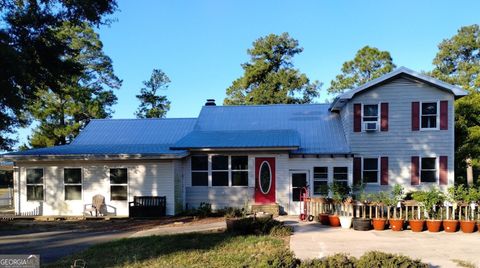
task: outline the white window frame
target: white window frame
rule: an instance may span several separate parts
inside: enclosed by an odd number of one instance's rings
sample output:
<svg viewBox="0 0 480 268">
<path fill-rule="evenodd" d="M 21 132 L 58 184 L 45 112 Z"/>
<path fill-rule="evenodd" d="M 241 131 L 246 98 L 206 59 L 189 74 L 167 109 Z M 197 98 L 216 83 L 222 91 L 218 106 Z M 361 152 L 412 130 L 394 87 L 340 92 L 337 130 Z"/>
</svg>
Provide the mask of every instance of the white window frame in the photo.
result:
<svg viewBox="0 0 480 268">
<path fill-rule="evenodd" d="M 432 185 L 440 184 L 439 183 L 439 157 L 435 155 L 428 155 L 424 156 L 419 156 L 419 184 Z M 422 158 L 435 158 L 435 169 L 436 181 L 434 182 L 423 182 L 422 179 L 422 169 L 423 171 L 422 162 Z M 427 169 L 424 171 L 434 171 L 431 169 Z"/>
<path fill-rule="evenodd" d="M 332 183 L 336 183 L 334 182 L 339 181 L 341 182 L 346 181 L 349 186 L 351 185 L 349 178 L 349 174 L 350 170 L 349 166 L 333 166 L 332 169 Z M 336 180 L 335 177 L 335 168 L 347 168 L 347 172 L 346 174 L 347 176 L 346 180 Z M 345 173 L 340 173 L 343 174 Z"/>
<path fill-rule="evenodd" d="M 207 185 L 195 185 L 195 186 L 192 184 L 193 178 L 193 176 L 190 176 L 190 186 L 194 187 L 211 187 L 211 157 L 208 155 L 192 155 L 190 158 L 190 170 L 191 174 L 194 173 L 207 173 Z M 207 158 L 207 169 L 205 170 L 193 170 L 192 167 L 192 158 L 195 157 L 204 157 L 206 156 Z"/>
<path fill-rule="evenodd" d="M 27 202 L 40 202 L 45 201 L 46 196 L 45 187 L 46 180 L 45 175 L 45 168 L 43 167 L 27 167 L 29 168 L 25 168 L 25 180 L 26 184 L 25 189 L 25 195 Z M 42 186 L 43 198 L 44 199 L 38 200 L 29 200 L 28 197 L 28 186 Z M 28 173 L 27 170 L 31 170 L 34 169 L 41 169 L 42 171 L 42 182 L 41 184 L 35 183 L 28 183 L 27 174 Z"/>
<path fill-rule="evenodd" d="M 366 132 L 365 127 L 365 123 L 368 122 L 373 123 L 371 122 L 376 122 L 377 124 L 377 131 L 380 130 L 380 126 L 381 110 L 381 104 L 380 102 L 378 103 L 361 103 L 361 128 L 362 132 Z M 367 105 L 377 105 L 377 120 L 375 121 L 364 121 L 364 106 L 366 106 Z M 372 116 L 367 116 L 370 117 L 374 117 Z"/>
<path fill-rule="evenodd" d="M 63 167 L 62 173 L 63 175 L 63 183 L 64 197 L 64 201 L 82 201 L 84 196 L 83 195 L 84 190 L 83 192 L 84 185 L 83 187 L 84 175 L 84 171 L 82 167 Z M 65 183 L 65 169 L 80 169 L 81 177 L 81 182 L 79 183 Z M 69 200 L 66 199 L 66 192 L 65 187 L 68 186 L 81 186 L 81 199 Z"/>
<path fill-rule="evenodd" d="M 250 186 L 250 181 L 249 156 L 246 154 L 237 154 L 239 155 L 233 154 L 234 155 L 228 154 L 213 154 L 203 155 L 197 154 L 199 155 L 191 155 L 194 156 L 207 156 L 208 162 L 207 170 L 192 170 L 190 161 L 190 173 L 198 172 L 202 173 L 203 172 L 208 172 L 208 184 L 205 186 L 204 185 L 200 186 L 193 186 L 190 178 L 190 187 L 216 187 L 214 188 L 221 187 L 241 187 L 245 188 Z M 228 186 L 213 186 L 213 172 L 228 172 Z M 228 157 L 228 170 L 213 170 L 213 156 L 224 156 Z M 243 172 L 247 171 L 247 185 L 233 185 L 232 182 L 233 177 L 231 172 Z M 247 169 L 242 170 L 238 169 L 232 170 L 232 157 L 247 157 Z"/>
<path fill-rule="evenodd" d="M 248 155 L 229 155 L 229 187 L 248 187 L 249 185 L 249 159 Z M 232 169 L 232 157 L 247 157 L 247 169 L 243 170 L 239 169 Z M 246 171 L 247 173 L 247 185 L 233 185 L 233 172 L 244 172 Z"/>
<path fill-rule="evenodd" d="M 313 176 L 312 177 L 313 184 L 312 182 L 312 195 L 317 196 L 321 196 L 323 195 L 319 193 L 315 193 L 315 191 L 314 186 L 315 182 L 326 182 L 328 186 L 329 182 L 330 184 L 329 177 L 329 172 L 330 168 L 331 167 L 323 165 L 325 166 L 314 166 L 312 172 Z M 326 178 L 316 179 L 315 176 L 315 168 L 326 168 L 327 170 L 326 174 Z M 327 189 L 327 193 L 326 196 L 330 195 L 329 194 Z M 348 176 L 347 179 L 348 181 Z M 323 172 L 322 174 L 324 174 Z"/>
<path fill-rule="evenodd" d="M 366 157 L 362 157 L 361 168 L 361 182 L 362 184 L 373 185 L 380 185 L 380 168 L 381 170 L 380 163 L 380 157 L 376 156 L 368 157 L 368 156 Z M 364 171 L 376 171 L 377 173 L 377 182 L 364 182 Z M 364 160 L 367 159 L 376 159 L 377 161 L 377 170 L 365 170 L 364 167 Z"/>
<path fill-rule="evenodd" d="M 210 175 L 211 174 L 210 186 L 212 187 L 228 187 L 232 186 L 231 179 L 231 159 L 230 155 L 220 154 L 212 154 L 214 155 L 209 155 L 209 170 L 211 171 Z M 227 170 L 213 170 L 213 157 L 215 156 L 220 156 L 227 157 Z M 213 183 L 213 173 L 216 172 L 227 172 L 227 185 L 225 186 L 224 185 L 220 186 L 214 186 Z"/>
<path fill-rule="evenodd" d="M 109 197 L 110 201 L 117 202 L 128 202 L 129 200 L 130 193 L 129 190 L 129 168 L 124 166 L 120 166 L 118 167 L 108 167 L 108 172 L 109 190 Z M 111 169 L 126 169 L 127 181 L 126 183 L 118 184 L 112 184 L 111 181 L 110 173 Z M 112 200 L 111 197 L 111 186 L 124 186 L 126 185 L 127 187 L 127 199 L 125 200 Z"/>
<path fill-rule="evenodd" d="M 440 120 L 440 101 L 438 100 L 433 100 L 431 101 L 422 101 L 420 102 L 419 113 L 419 125 L 420 131 L 432 131 L 439 130 Z M 436 113 L 436 127 L 434 128 L 423 128 L 422 125 L 423 111 L 422 107 L 424 103 L 436 103 L 436 108 L 437 106 Z M 432 115 L 424 115 L 427 116 L 434 116 Z"/>
</svg>

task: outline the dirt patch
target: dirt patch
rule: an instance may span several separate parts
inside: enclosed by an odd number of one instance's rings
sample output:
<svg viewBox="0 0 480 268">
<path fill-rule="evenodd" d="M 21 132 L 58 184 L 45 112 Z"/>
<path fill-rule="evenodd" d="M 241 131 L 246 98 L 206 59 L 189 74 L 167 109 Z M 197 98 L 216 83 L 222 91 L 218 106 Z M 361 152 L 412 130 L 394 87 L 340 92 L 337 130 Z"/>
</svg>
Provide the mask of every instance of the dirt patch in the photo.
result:
<svg viewBox="0 0 480 268">
<path fill-rule="evenodd" d="M 7 222 L 2 222 L 0 225 L 0 231 L 3 232 L 15 231 L 22 232 L 38 232 L 45 231 L 68 230 L 79 230 L 86 231 L 90 230 L 95 231 L 110 231 L 114 230 L 119 231 L 139 231 L 154 228 L 152 227 L 167 226 L 171 227 L 203 224 L 224 221 L 224 217 L 209 217 L 200 219 L 188 216 L 179 216 L 177 217 L 167 217 L 155 219 L 115 219 L 105 220 L 101 219 L 97 220 L 66 220 L 44 221 L 27 220 L 19 219 Z"/>
</svg>

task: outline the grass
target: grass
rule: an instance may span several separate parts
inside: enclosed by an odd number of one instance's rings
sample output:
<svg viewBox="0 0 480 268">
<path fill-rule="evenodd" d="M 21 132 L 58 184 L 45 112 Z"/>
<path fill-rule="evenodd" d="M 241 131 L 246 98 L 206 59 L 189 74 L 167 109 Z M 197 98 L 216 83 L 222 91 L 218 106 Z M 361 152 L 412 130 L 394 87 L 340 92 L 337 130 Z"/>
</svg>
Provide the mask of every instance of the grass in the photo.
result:
<svg viewBox="0 0 480 268">
<path fill-rule="evenodd" d="M 269 236 L 236 236 L 226 233 L 197 233 L 195 234 L 185 234 L 124 239 L 97 245 L 77 254 L 66 257 L 54 263 L 48 265 L 45 267 L 70 267 L 76 259 L 82 259 L 86 261 L 88 267 L 260 267 L 277 266 L 279 257 L 284 258 L 292 258 L 286 262 L 293 262 L 293 254 L 288 251 L 285 239 Z"/>
<path fill-rule="evenodd" d="M 476 268 L 477 266 L 473 263 L 468 261 L 457 259 L 453 259 L 450 261 L 452 261 L 458 265 L 459 267 L 472 268 Z"/>
</svg>

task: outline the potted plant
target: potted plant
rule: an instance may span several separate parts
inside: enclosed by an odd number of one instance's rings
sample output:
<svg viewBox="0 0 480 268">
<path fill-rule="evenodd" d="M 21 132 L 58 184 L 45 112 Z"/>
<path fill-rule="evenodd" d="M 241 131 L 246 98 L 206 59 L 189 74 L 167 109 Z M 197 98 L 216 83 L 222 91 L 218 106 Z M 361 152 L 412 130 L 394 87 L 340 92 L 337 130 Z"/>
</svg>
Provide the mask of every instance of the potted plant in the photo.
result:
<svg viewBox="0 0 480 268">
<path fill-rule="evenodd" d="M 463 185 L 457 186 L 459 187 L 452 186 L 447 189 L 446 201 L 444 202 L 445 206 L 446 213 L 446 217 L 443 221 L 443 227 L 445 232 L 456 232 L 458 225 L 458 220 L 456 220 L 456 210 L 458 206 L 462 199 Z M 451 206 L 451 212 L 449 211 Z"/>
<path fill-rule="evenodd" d="M 439 232 L 443 221 L 439 219 L 440 215 L 439 211 L 437 208 L 437 206 L 445 201 L 445 196 L 442 191 L 438 189 L 433 187 L 428 191 L 418 191 L 413 193 L 412 196 L 415 200 L 422 204 L 424 208 L 424 214 L 427 219 L 426 224 L 427 224 L 427 228 L 429 232 Z"/>
<path fill-rule="evenodd" d="M 385 228 L 387 220 L 385 216 L 384 215 L 384 210 L 385 206 L 389 206 L 389 195 L 388 193 L 384 191 L 380 191 L 380 192 L 375 193 L 370 196 L 372 203 L 375 207 L 375 216 L 376 217 L 372 218 L 372 223 L 374 230 L 381 231 L 383 231 Z"/>
<path fill-rule="evenodd" d="M 462 187 L 462 191 L 460 193 L 463 203 L 459 211 L 460 229 L 465 233 L 473 233 L 475 228 L 476 222 L 474 219 L 475 215 L 475 210 L 476 204 L 479 199 L 479 193 L 477 189 L 473 187 L 465 188 Z M 462 219 L 462 206 L 464 209 L 464 214 Z"/>
<path fill-rule="evenodd" d="M 321 185 L 321 192 L 326 193 L 328 194 L 326 195 L 328 196 L 319 198 L 320 208 L 320 212 L 318 216 L 318 221 L 323 225 L 330 225 L 329 216 L 331 211 L 330 207 L 331 205 L 331 201 L 328 197 L 329 187 L 328 185 Z"/>
<path fill-rule="evenodd" d="M 367 194 L 364 190 L 364 185 L 360 185 L 356 187 L 355 188 L 355 200 L 356 198 L 355 204 L 357 208 L 357 214 L 355 218 L 353 220 L 353 229 L 359 231 L 367 231 L 371 229 L 371 218 L 367 216 L 367 207 L 370 203 L 370 195 Z M 361 214 L 361 217 L 358 216 Z"/>
<path fill-rule="evenodd" d="M 332 193 L 333 207 L 333 215 L 329 215 L 329 218 L 330 226 L 334 227 L 338 227 L 341 225 L 339 216 L 343 213 L 342 212 L 343 202 L 348 195 L 350 191 L 349 187 L 346 185 L 342 183 L 336 182 L 334 182 L 330 187 Z"/>
<path fill-rule="evenodd" d="M 421 210 L 421 206 L 424 206 L 423 201 L 424 203 L 425 197 L 425 192 L 423 191 L 418 191 L 413 193 L 412 194 L 412 198 L 411 202 L 415 202 L 411 205 L 419 207 L 418 208 L 417 213 L 417 215 L 412 211 L 411 219 L 409 219 L 409 223 L 410 229 L 414 232 L 422 232 L 424 229 L 425 224 L 425 220 L 422 216 Z"/>
<path fill-rule="evenodd" d="M 404 196 L 404 190 L 402 186 L 398 184 L 396 184 L 392 189 L 390 196 L 388 199 L 387 212 L 388 221 L 392 231 L 402 231 L 403 229 L 404 224 L 404 220 L 400 218 L 397 218 L 397 212 L 396 207 L 401 207 L 401 202 Z M 393 218 L 390 217 L 390 208 L 393 207 Z"/>
</svg>

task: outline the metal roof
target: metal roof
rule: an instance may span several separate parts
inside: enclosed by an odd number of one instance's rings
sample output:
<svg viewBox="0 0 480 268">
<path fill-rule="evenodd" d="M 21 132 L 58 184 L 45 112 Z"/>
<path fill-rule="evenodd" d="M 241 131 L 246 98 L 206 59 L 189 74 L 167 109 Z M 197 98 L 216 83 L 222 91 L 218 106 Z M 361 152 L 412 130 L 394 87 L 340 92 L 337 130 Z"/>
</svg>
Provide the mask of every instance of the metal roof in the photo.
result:
<svg viewBox="0 0 480 268">
<path fill-rule="evenodd" d="M 402 66 L 389 73 L 368 82 L 354 89 L 349 90 L 338 96 L 334 101 L 331 106 L 331 110 L 338 110 L 342 108 L 346 103 L 358 93 L 385 82 L 402 75 L 418 80 L 436 87 L 440 89 L 448 91 L 458 97 L 466 96 L 468 93 L 467 91 L 457 86 L 449 84 L 434 78 L 414 71 L 408 68 Z"/>
<path fill-rule="evenodd" d="M 350 149 L 345 137 L 339 114 L 329 112 L 329 104 L 279 104 L 277 105 L 258 105 L 236 106 L 204 106 L 201 111 L 194 128 L 194 132 L 190 135 L 195 135 L 195 133 L 228 131 L 230 135 L 234 135 L 241 136 L 244 131 L 248 131 L 248 136 L 249 142 L 254 143 L 256 139 L 262 140 L 266 138 L 265 131 L 294 131 L 298 136 L 300 145 L 298 149 L 292 151 L 292 153 L 301 154 L 345 154 L 350 153 Z M 246 141 L 235 139 L 222 141 L 227 147 L 242 147 Z M 270 136 L 271 141 L 267 141 L 270 147 L 274 146 L 281 147 L 286 138 Z M 204 135 L 193 137 L 189 135 L 189 139 L 195 139 L 196 144 L 206 143 L 215 138 L 214 136 L 208 137 Z M 176 148 L 179 144 L 174 145 Z"/>
<path fill-rule="evenodd" d="M 110 119 L 92 120 L 70 145 L 58 146 L 8 153 L 1 156 L 6 159 L 11 158 L 19 158 L 23 156 L 96 156 L 128 155 L 145 156 L 161 155 L 175 157 L 187 155 L 187 152 L 183 150 L 171 150 L 170 148 L 174 143 L 187 134 L 192 131 L 196 119 L 188 118 L 182 118 L 178 119 Z"/>
<path fill-rule="evenodd" d="M 287 150 L 297 149 L 300 145 L 300 138 L 298 133 L 293 130 L 253 130 L 240 130 L 236 131 L 193 131 L 175 144 L 171 149 L 211 149 L 248 148 L 289 149 Z"/>
</svg>

